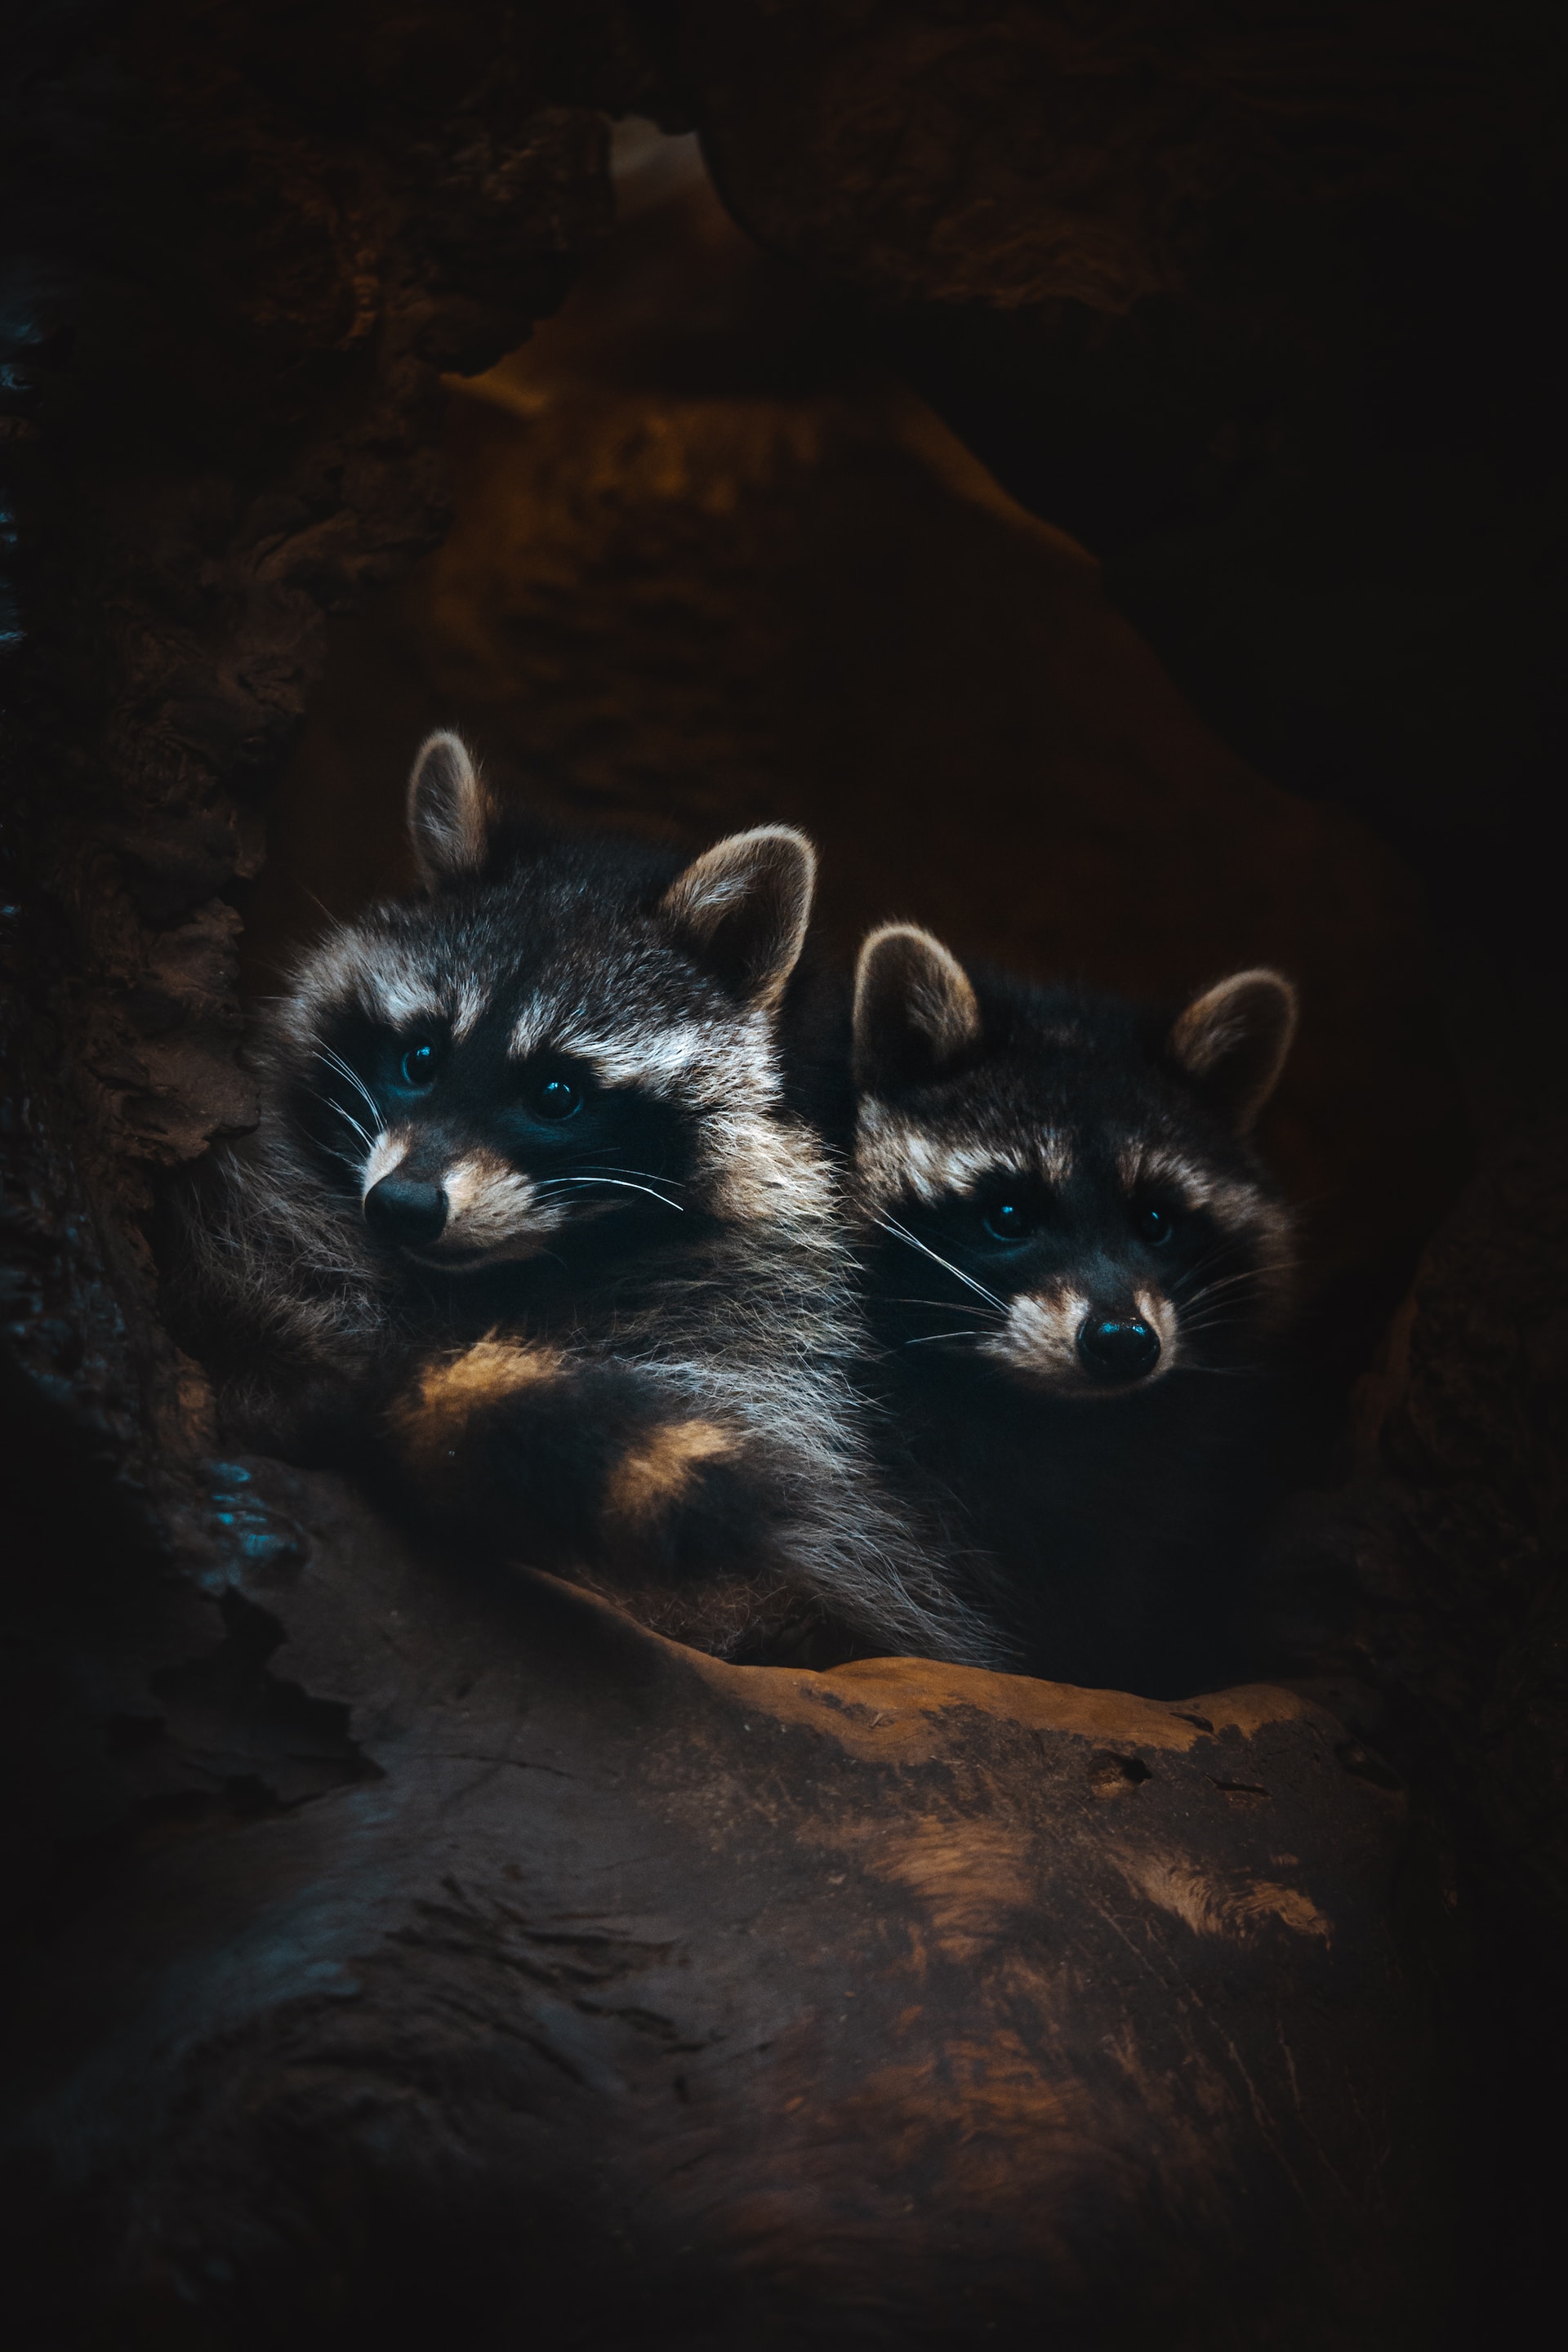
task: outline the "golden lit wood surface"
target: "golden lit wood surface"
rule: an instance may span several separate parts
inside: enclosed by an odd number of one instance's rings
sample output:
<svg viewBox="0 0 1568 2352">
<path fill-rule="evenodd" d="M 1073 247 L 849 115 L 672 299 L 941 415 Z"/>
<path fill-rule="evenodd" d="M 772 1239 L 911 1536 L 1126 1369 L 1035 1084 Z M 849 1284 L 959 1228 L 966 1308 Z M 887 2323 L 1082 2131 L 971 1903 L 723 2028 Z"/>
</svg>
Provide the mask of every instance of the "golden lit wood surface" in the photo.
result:
<svg viewBox="0 0 1568 2352">
<path fill-rule="evenodd" d="M 1074 2342 L 1135 2344 L 1157 2305 L 1175 2343 L 1370 2344 L 1388 2294 L 1410 2315 L 1411 2212 L 1429 2152 L 1417 2069 L 1428 2023 L 1419 1976 L 1400 1948 L 1393 1891 L 1420 1908 L 1404 1798 L 1332 1717 L 1286 1690 L 1255 1687 L 1171 1705 L 898 1659 L 816 1673 L 731 1667 L 663 1641 L 562 1584 L 417 1559 L 330 1480 L 257 1466 L 263 1487 L 309 1529 L 309 1562 L 250 1579 L 247 1599 L 289 1625 L 270 1672 L 347 1707 L 361 1773 L 311 1804 L 149 1843 L 115 1895 L 110 1945 L 86 1915 L 46 1948 L 47 2000 L 83 2008 L 79 2063 L 41 2103 L 35 2127 L 61 2152 L 87 2110 L 109 2116 L 141 2212 L 132 2301 L 143 2325 L 169 2300 L 183 2246 L 232 2265 L 253 2326 L 331 2293 L 374 2304 L 376 2264 L 409 2295 L 442 2273 L 447 2322 L 525 2303 L 537 2326 L 581 2326 L 595 2344 L 707 2315 L 716 2342 L 806 2322 L 849 2340 L 1034 2342 L 1047 2317 Z M 228 2292 L 202 2289 L 220 2342 Z"/>
</svg>

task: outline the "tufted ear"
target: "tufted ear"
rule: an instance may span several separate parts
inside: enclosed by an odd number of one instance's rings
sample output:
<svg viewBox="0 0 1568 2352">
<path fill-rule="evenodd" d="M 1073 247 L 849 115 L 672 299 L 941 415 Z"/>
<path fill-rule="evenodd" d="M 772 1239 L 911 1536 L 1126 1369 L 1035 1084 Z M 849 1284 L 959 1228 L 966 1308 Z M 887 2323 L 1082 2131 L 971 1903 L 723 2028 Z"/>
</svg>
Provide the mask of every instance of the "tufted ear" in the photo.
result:
<svg viewBox="0 0 1568 2352">
<path fill-rule="evenodd" d="M 1236 973 L 1194 998 L 1178 1016 L 1167 1040 L 1168 1057 L 1210 1107 L 1236 1133 L 1246 1133 L 1275 1088 L 1288 1055 L 1298 1022 L 1298 1000 L 1295 987 L 1276 971 L 1261 968 Z"/>
<path fill-rule="evenodd" d="M 676 877 L 660 903 L 658 913 L 669 935 L 703 969 L 721 980 L 744 1001 L 766 1007 L 776 1005 L 798 961 L 805 941 L 814 897 L 816 860 L 812 844 L 803 834 L 788 826 L 764 826 L 722 839 Z"/>
<path fill-rule="evenodd" d="M 468 749 L 457 734 L 443 730 L 428 736 L 416 757 L 408 785 L 407 821 L 414 856 L 422 882 L 433 892 L 450 883 L 477 877 L 485 862 L 489 831 L 497 811 Z"/>
<path fill-rule="evenodd" d="M 931 934 L 914 925 L 889 924 L 868 935 L 858 955 L 855 985 L 853 1045 L 854 1077 L 858 1091 L 883 1097 L 938 1076 L 979 1043 L 982 1032 L 981 1013 L 973 986 L 959 961 Z"/>
</svg>

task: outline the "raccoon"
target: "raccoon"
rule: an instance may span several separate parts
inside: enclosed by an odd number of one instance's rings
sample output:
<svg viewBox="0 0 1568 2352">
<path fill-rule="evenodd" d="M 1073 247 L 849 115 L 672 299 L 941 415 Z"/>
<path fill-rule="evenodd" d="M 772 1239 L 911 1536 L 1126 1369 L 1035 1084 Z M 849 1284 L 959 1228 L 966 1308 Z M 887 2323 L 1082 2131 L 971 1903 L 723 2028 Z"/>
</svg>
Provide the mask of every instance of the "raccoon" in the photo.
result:
<svg viewBox="0 0 1568 2352">
<path fill-rule="evenodd" d="M 992 1606 L 1020 1639 L 1026 1669 L 1056 1679 L 1167 1696 L 1209 1686 L 1237 1671 L 1236 1603 L 1250 1532 L 1266 1502 L 1280 1417 L 1279 1351 L 1295 1276 L 1290 1220 L 1247 1139 L 1287 1058 L 1298 1014 L 1292 984 L 1268 969 L 1237 972 L 1163 1020 L 1112 997 L 968 971 L 927 931 L 894 923 L 866 939 L 856 971 L 852 1051 L 857 1105 L 850 1156 L 880 1395 L 899 1430 L 902 1479 L 947 1494 L 992 1567 Z"/>
<path fill-rule="evenodd" d="M 863 1404 L 844 1369 L 861 1343 L 852 1256 L 830 1163 L 805 1122 L 784 1107 L 776 1039 L 779 1004 L 802 949 L 814 892 L 815 852 L 798 831 L 769 825 L 725 839 L 689 864 L 635 842 L 557 838 L 499 804 L 459 737 L 443 731 L 421 749 L 409 786 L 409 828 L 424 891 L 337 929 L 300 964 L 258 1041 L 265 1117 L 253 1148 L 222 1166 L 187 1257 L 184 1326 L 221 1381 L 226 1415 L 244 1438 L 307 1458 L 378 1463 L 435 1525 L 595 1588 L 659 1631 L 736 1660 L 898 1648 L 983 1664 L 1004 1654 L 1003 1641 L 963 1604 L 875 1465 Z"/>
</svg>

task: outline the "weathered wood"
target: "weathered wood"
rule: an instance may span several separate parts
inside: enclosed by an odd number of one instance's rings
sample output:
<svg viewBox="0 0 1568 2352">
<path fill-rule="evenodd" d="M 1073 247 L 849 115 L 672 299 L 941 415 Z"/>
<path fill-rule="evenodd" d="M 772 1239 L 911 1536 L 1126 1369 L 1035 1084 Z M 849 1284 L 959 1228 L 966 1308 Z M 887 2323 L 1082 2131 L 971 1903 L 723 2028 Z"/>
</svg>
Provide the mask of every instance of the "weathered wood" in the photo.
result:
<svg viewBox="0 0 1568 2352">
<path fill-rule="evenodd" d="M 1294 1664 L 1342 1713 L 1260 1691 L 1173 1709 L 903 1664 L 817 1677 L 716 1668 L 554 1587 L 418 1556 L 332 1482 L 217 1461 L 205 1393 L 160 1329 L 147 1234 L 154 1174 L 250 1118 L 232 974 L 238 905 L 332 614 L 435 541 L 447 509 L 436 436 L 442 370 L 489 365 L 554 303 L 609 216 L 600 108 L 695 109 L 735 209 L 862 298 L 911 306 L 905 343 L 937 388 L 1016 379 L 1029 489 L 1110 543 L 1222 511 L 1248 484 L 1338 481 L 1352 504 L 1383 466 L 1385 387 L 1450 385 L 1456 288 L 1490 289 L 1468 385 L 1479 447 L 1506 438 L 1542 513 L 1514 414 L 1552 215 L 1535 172 L 1550 44 L 1507 11 L 1342 10 L 1303 47 L 1294 11 L 1263 12 L 1240 37 L 1170 5 L 1124 10 L 1088 53 L 1062 13 L 584 7 L 38 4 L 7 25 L 5 453 L 17 478 L 19 638 L 7 708 L 5 1640 L 7 2220 L 20 2234 L 7 2303 L 34 2345 L 376 2346 L 408 2333 L 618 2347 L 815 2341 L 1355 2347 L 1434 2340 L 1450 2245 L 1447 2032 L 1461 2032 L 1469 2234 L 1502 2231 L 1508 2278 L 1527 2280 L 1557 2210 L 1525 2133 L 1564 2071 L 1561 2037 L 1561 1141 L 1547 1135 L 1498 1166 L 1439 1243 L 1385 1368 L 1362 1486 L 1305 1518 L 1280 1572 L 1296 1602 Z M 1384 739 L 1352 680 L 1321 745 L 1353 747 L 1363 803 L 1411 842 L 1500 840 L 1498 768 L 1441 744 L 1443 793 L 1367 790 Z M 1297 602 L 1259 600 L 1229 520 L 1215 542 L 1241 610 L 1192 635 L 1247 718 L 1268 653 L 1321 667 Z M 1394 634 L 1378 653 L 1416 746 L 1443 732 Z M 1512 1100 L 1501 1021 L 1469 1046 L 1476 1100 Z M 1488 689 L 1533 741 L 1539 709 L 1489 636 Z M 870 112 L 833 99 L 881 44 Z M 1181 562 L 1146 609 L 1187 608 Z M 1375 365 L 1350 363 L 1374 313 Z"/>
<path fill-rule="evenodd" d="M 13 2191 L 60 2249 L 59 2337 L 116 2276 L 120 2327 L 150 2342 L 184 2313 L 200 2344 L 363 2343 L 416 2319 L 460 2342 L 509 2335 L 616 2346 L 733 2342 L 1142 2344 L 1154 2314 L 1171 2343 L 1318 2347 L 1414 2340 L 1433 2271 L 1428 2020 L 1392 1925 L 1409 1853 L 1403 1798 L 1331 1717 L 1282 1691 L 1240 1690 L 1178 1707 L 908 1661 L 810 1674 L 728 1667 L 662 1642 L 565 1589 L 416 1558 L 332 1481 L 255 1466 L 259 1486 L 307 1531 L 309 1558 L 244 1576 L 224 1601 L 227 1648 L 165 1675 L 138 1763 L 155 1787 L 163 1750 L 200 1762 L 214 1792 L 200 1818 L 150 1826 L 107 1875 L 86 1872 L 7 2007 L 26 2020 L 5 2071 L 36 2094 Z"/>
</svg>

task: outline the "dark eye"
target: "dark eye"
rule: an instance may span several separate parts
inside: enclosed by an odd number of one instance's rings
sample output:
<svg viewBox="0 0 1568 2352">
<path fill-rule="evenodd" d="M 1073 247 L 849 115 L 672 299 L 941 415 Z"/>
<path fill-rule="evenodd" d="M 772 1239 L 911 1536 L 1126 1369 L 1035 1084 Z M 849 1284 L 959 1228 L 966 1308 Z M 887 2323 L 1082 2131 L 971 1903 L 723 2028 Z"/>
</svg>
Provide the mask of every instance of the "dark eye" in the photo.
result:
<svg viewBox="0 0 1568 2352">
<path fill-rule="evenodd" d="M 557 1077 L 547 1080 L 536 1089 L 532 1100 L 532 1108 L 537 1116 L 546 1120 L 558 1122 L 573 1117 L 581 1108 L 583 1098 L 582 1091 L 569 1081 Z"/>
<path fill-rule="evenodd" d="M 1019 1202 L 1005 1201 L 992 1206 L 984 1213 L 984 1228 L 993 1238 L 1004 1243 L 1016 1243 L 1026 1239 L 1035 1232 L 1037 1221 L 1033 1212 Z"/>
<path fill-rule="evenodd" d="M 400 1075 L 403 1084 L 413 1088 L 426 1088 L 434 1082 L 437 1073 L 437 1059 L 434 1046 L 426 1041 L 412 1046 L 405 1052 L 400 1064 Z"/>
<path fill-rule="evenodd" d="M 1169 1241 L 1173 1228 L 1174 1220 L 1168 1211 L 1152 1204 L 1145 1204 L 1133 1213 L 1133 1228 L 1138 1236 L 1148 1245 L 1160 1246 Z"/>
</svg>

